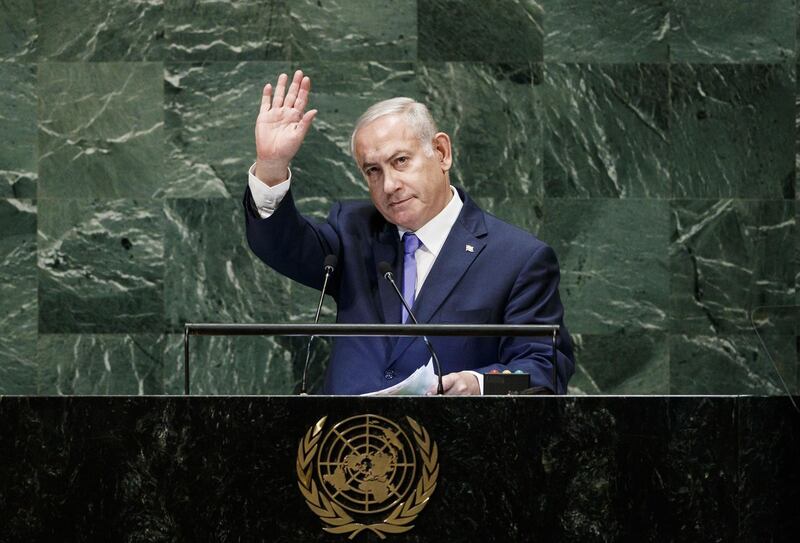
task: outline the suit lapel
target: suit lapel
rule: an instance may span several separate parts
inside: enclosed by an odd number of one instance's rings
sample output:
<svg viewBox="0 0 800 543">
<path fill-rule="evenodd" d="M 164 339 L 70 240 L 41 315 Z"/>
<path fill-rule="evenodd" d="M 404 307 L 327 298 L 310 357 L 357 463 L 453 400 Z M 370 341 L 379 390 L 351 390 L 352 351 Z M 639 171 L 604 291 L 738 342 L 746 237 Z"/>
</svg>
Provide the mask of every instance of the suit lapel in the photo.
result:
<svg viewBox="0 0 800 543">
<path fill-rule="evenodd" d="M 392 265 L 396 277 L 399 277 L 398 272 L 399 235 L 395 226 L 387 223 L 373 244 L 374 272 L 377 276 L 379 294 L 383 319 L 383 323 L 392 324 L 399 324 L 401 313 L 401 303 L 389 282 L 381 276 L 377 268 L 378 263 L 384 261 Z"/>
<path fill-rule="evenodd" d="M 483 212 L 460 190 L 464 205 L 429 273 L 415 301 L 413 308 L 415 315 L 420 323 L 428 323 L 453 290 L 486 245 L 486 230 Z M 415 337 L 400 337 L 387 363 L 392 364 L 414 341 Z"/>
</svg>

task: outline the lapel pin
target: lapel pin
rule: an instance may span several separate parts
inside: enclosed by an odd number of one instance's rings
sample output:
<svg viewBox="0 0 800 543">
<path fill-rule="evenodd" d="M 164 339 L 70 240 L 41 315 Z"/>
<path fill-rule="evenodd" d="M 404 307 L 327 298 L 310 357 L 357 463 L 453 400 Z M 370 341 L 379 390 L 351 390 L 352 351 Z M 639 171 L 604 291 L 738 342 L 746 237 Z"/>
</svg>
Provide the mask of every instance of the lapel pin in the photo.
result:
<svg viewBox="0 0 800 543">
<path fill-rule="evenodd" d="M 468 244 L 467 244 L 465 248 L 466 251 L 469 252 L 474 252 L 474 247 L 472 245 Z"/>
</svg>

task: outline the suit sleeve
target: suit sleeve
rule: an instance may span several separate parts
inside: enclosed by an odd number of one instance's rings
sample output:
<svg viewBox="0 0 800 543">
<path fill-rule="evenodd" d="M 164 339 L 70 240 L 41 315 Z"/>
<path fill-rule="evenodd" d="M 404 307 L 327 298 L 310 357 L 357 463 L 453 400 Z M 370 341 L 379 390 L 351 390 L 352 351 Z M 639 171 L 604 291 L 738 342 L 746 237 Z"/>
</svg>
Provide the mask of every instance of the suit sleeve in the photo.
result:
<svg viewBox="0 0 800 543">
<path fill-rule="evenodd" d="M 542 387 L 562 394 L 566 392 L 567 382 L 574 372 L 574 358 L 570 337 L 563 323 L 563 307 L 560 300 L 558 289 L 560 278 L 559 266 L 554 251 L 548 245 L 543 245 L 533 254 L 520 271 L 511 291 L 505 307 L 504 324 L 543 324 L 560 325 L 560 331 L 557 342 L 557 359 L 558 379 L 557 388 L 553 381 L 552 354 L 552 337 L 509 337 L 501 339 L 498 355 L 500 363 L 477 369 L 482 373 L 487 373 L 493 369 L 501 371 L 508 369 L 512 371 L 521 370 L 530 374 L 532 387 Z"/>
<path fill-rule="evenodd" d="M 248 186 L 245 192 L 243 201 L 247 239 L 250 249 L 265 263 L 278 272 L 300 283 L 318 290 L 322 288 L 323 276 L 321 271 L 325 257 L 330 253 L 340 257 L 340 240 L 335 227 L 335 222 L 339 215 L 340 207 L 338 203 L 333 206 L 327 223 L 318 224 L 300 214 L 295 205 L 291 189 L 286 195 L 269 218 L 262 219 L 258 213 Z M 331 284 L 332 288 L 331 294 L 335 296 L 335 286 Z"/>
</svg>

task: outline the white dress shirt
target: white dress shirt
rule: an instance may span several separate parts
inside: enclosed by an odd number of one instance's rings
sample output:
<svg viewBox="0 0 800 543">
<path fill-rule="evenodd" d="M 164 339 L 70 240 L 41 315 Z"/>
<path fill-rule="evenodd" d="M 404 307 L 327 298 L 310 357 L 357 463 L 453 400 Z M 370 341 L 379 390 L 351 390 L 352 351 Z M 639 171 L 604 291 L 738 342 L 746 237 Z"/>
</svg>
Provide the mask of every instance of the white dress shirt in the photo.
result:
<svg viewBox="0 0 800 543">
<path fill-rule="evenodd" d="M 261 218 L 269 218 L 289 191 L 291 180 L 291 170 L 288 169 L 286 180 L 272 187 L 261 181 L 254 173 L 256 164 L 254 163 L 248 171 L 248 184 L 256 207 Z"/>
<path fill-rule="evenodd" d="M 452 197 L 443 210 L 415 232 L 421 243 L 415 254 L 417 273 L 415 293 L 419 293 L 428 275 L 463 207 L 463 203 L 457 191 L 451 185 Z M 291 170 L 288 171 L 287 180 L 271 187 L 259 180 L 254 174 L 255 164 L 249 170 L 248 182 L 254 202 L 259 214 L 262 218 L 268 218 L 276 209 L 290 188 L 291 178 Z M 469 371 L 477 378 L 481 394 L 483 394 L 483 375 L 477 372 Z M 408 230 L 398 226 L 398 231 L 401 238 Z"/>
</svg>

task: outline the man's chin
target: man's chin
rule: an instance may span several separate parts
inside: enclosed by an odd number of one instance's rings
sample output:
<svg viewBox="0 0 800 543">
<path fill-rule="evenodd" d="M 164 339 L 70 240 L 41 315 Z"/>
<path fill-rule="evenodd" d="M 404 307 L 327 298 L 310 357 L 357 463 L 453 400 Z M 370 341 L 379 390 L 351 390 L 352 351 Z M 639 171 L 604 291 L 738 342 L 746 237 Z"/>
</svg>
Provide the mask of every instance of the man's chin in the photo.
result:
<svg viewBox="0 0 800 543">
<path fill-rule="evenodd" d="M 418 227 L 416 220 L 407 216 L 406 214 L 393 214 L 390 219 L 387 216 L 387 220 L 392 223 L 401 228 L 412 231 L 416 231 Z"/>
</svg>

